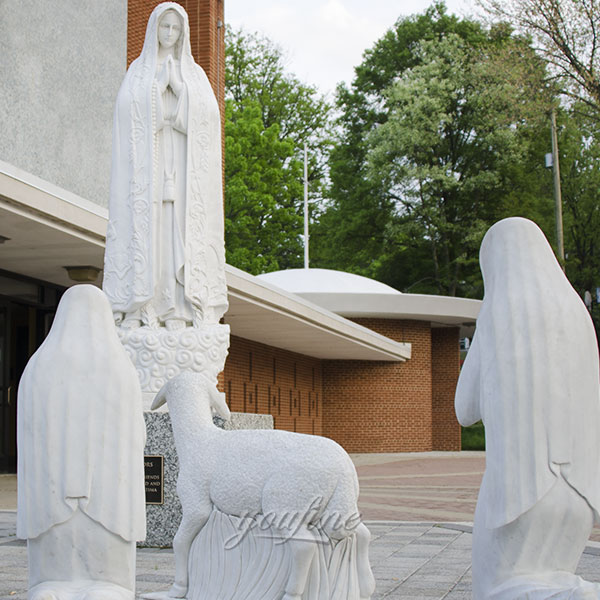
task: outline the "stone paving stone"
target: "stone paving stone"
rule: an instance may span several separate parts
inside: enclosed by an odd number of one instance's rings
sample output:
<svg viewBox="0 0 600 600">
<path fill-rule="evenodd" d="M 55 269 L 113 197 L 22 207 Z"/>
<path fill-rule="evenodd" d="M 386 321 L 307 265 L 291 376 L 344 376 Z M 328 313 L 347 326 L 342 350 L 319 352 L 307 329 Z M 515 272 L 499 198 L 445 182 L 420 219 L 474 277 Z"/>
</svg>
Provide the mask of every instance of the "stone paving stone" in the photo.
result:
<svg viewBox="0 0 600 600">
<path fill-rule="evenodd" d="M 600 581 L 600 556 L 584 553 L 577 568 L 576 573 L 586 579 L 593 581 Z"/>
<path fill-rule="evenodd" d="M 383 581 L 377 580 L 376 590 L 373 596 L 372 595 L 372 600 L 376 600 L 384 598 L 388 598 L 397 588 L 399 583 L 398 581 Z"/>
<path fill-rule="evenodd" d="M 447 596 L 445 596 L 444 600 L 473 600 L 470 588 L 468 591 L 460 591 L 454 590 L 450 592 Z"/>
<path fill-rule="evenodd" d="M 453 536 L 434 536 L 428 534 L 427 539 L 423 539 L 418 543 L 421 545 L 444 546 L 452 540 L 452 538 L 456 536 L 456 534 Z"/>
<path fill-rule="evenodd" d="M 0 543 L 0 599 L 27 600 L 27 553 L 26 546 L 22 544 L 18 545 L 4 543 Z"/>
<path fill-rule="evenodd" d="M 390 594 L 390 598 L 398 597 L 407 598 L 419 597 L 428 598 L 443 598 L 456 584 L 464 574 L 470 563 L 470 556 L 465 557 L 462 562 L 448 561 L 445 557 L 445 550 L 461 536 L 466 534 L 458 533 L 452 538 L 446 539 L 444 544 L 436 544 L 437 551 L 417 570 L 404 581 Z"/>
<path fill-rule="evenodd" d="M 394 593 L 384 597 L 387 600 L 428 600 L 443 598 L 442 592 L 434 590 L 415 588 L 417 589 L 403 589 L 398 594 Z"/>
<path fill-rule="evenodd" d="M 174 556 L 172 550 L 168 549 L 138 549 L 137 555 L 136 576 L 136 590 L 138 594 L 146 592 L 165 590 L 169 588 L 173 581 L 174 569 Z"/>
<path fill-rule="evenodd" d="M 438 544 L 434 545 L 415 544 L 413 543 L 405 546 L 395 553 L 395 556 L 402 557 L 403 559 L 408 558 L 429 558 L 433 556 L 444 547 Z"/>
<path fill-rule="evenodd" d="M 0 541 L 8 537 L 14 537 L 16 534 L 16 511 L 6 511 L 0 510 Z"/>
<path fill-rule="evenodd" d="M 367 523 L 373 534 L 370 556 L 377 584 L 372 600 L 471 600 L 472 580 L 470 566 L 471 540 L 470 528 L 458 524 L 408 523 Z M 15 514 L 9 515 L 0 512 L 0 600 L 27 600 L 27 553 L 25 543 L 14 538 Z M 174 558 L 172 550 L 140 549 L 137 554 L 137 593 L 169 589 L 174 571 Z M 577 572 L 586 579 L 600 582 L 600 555 L 584 553 Z"/>
</svg>

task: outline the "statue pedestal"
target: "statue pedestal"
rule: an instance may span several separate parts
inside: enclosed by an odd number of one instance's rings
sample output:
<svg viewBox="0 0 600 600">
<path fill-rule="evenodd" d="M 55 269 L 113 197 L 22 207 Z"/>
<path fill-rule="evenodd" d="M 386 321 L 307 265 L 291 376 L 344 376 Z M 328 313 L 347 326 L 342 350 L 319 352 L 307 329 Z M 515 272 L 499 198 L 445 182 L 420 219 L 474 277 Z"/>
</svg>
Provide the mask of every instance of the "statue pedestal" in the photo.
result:
<svg viewBox="0 0 600 600">
<path fill-rule="evenodd" d="M 144 410 L 149 411 L 154 396 L 168 380 L 185 371 L 190 371 L 203 374 L 214 381 L 223 370 L 229 346 L 229 326 L 220 324 L 208 324 L 202 327 L 189 327 L 179 330 L 169 330 L 162 328 L 141 327 L 132 329 L 118 328 L 119 337 L 138 373 L 144 398 Z"/>
<path fill-rule="evenodd" d="M 170 331 L 165 328 L 142 327 L 131 329 L 118 328 L 119 337 L 137 371 L 142 386 L 144 413 L 147 431 L 147 440 L 145 450 L 146 462 L 152 462 L 152 474 L 146 469 L 146 491 L 152 486 L 152 494 L 147 494 L 146 514 L 147 518 L 147 536 L 143 546 L 160 547 L 170 547 L 181 520 L 181 506 L 175 490 L 178 472 L 178 461 L 169 416 L 166 412 L 166 405 L 157 411 L 149 411 L 155 395 L 168 380 L 184 371 L 191 371 L 204 374 L 214 381 L 223 370 L 229 346 L 229 326 L 220 324 L 206 325 L 202 327 L 188 327 L 184 329 Z"/>
</svg>

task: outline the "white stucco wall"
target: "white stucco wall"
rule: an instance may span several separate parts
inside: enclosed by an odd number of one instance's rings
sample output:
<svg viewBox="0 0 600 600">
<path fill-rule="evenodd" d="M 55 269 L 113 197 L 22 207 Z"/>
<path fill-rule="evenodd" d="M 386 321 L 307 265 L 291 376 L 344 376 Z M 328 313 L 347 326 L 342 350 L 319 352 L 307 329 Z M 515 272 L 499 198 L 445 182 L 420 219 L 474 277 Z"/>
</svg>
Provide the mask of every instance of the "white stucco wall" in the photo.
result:
<svg viewBox="0 0 600 600">
<path fill-rule="evenodd" d="M 87 199 L 104 206 L 108 205 L 112 119 L 113 107 L 117 92 L 126 70 L 127 0 L 0 0 L 0 159 Z"/>
</svg>

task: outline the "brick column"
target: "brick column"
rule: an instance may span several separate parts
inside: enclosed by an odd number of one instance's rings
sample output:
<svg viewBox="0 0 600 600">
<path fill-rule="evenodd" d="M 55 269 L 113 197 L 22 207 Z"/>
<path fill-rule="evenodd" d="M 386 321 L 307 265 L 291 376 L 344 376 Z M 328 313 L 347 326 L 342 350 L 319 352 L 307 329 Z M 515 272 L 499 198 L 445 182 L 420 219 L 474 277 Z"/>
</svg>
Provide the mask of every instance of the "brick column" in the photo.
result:
<svg viewBox="0 0 600 600">
<path fill-rule="evenodd" d="M 431 338 L 429 322 L 373 318 L 352 320 L 392 339 L 412 343 L 412 358 L 406 362 L 386 362 L 331 360 L 323 361 L 323 434 L 337 441 L 349 452 L 391 452 L 430 451 L 432 447 L 432 399 Z"/>
<path fill-rule="evenodd" d="M 451 327 L 449 328 L 435 328 L 431 329 L 432 345 L 432 408 L 433 450 L 444 451 L 455 451 L 461 449 L 461 430 L 455 415 L 454 404 L 454 399 L 460 368 L 459 328 Z"/>
</svg>

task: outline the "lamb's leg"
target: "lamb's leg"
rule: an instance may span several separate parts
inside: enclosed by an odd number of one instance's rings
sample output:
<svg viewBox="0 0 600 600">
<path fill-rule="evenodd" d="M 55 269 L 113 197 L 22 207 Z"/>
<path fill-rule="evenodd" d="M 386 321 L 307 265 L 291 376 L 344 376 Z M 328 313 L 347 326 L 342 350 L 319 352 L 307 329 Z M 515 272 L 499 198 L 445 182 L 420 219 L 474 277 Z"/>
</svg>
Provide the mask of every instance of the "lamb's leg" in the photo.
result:
<svg viewBox="0 0 600 600">
<path fill-rule="evenodd" d="M 369 558 L 369 547 L 371 536 L 370 532 L 364 524 L 360 523 L 355 530 L 357 549 L 357 565 L 360 594 L 361 600 L 368 600 L 374 592 L 376 584 L 370 565 Z"/>
<path fill-rule="evenodd" d="M 284 542 L 289 548 L 292 555 L 292 565 L 290 575 L 286 585 L 284 594 L 282 600 L 300 600 L 306 586 L 310 568 L 317 550 L 317 544 L 314 535 L 304 524 L 295 531 L 293 536 Z M 289 532 L 283 534 L 289 537 Z"/>
<path fill-rule="evenodd" d="M 201 510 L 202 506 L 192 513 L 184 512 L 182 520 L 173 541 L 173 546 L 175 562 L 175 581 L 168 593 L 168 596 L 174 598 L 185 598 L 188 588 L 188 562 L 191 546 L 194 540 L 202 528 L 206 523 L 210 515 L 210 507 L 206 510 Z"/>
</svg>

